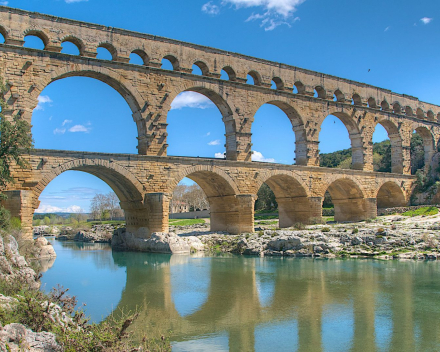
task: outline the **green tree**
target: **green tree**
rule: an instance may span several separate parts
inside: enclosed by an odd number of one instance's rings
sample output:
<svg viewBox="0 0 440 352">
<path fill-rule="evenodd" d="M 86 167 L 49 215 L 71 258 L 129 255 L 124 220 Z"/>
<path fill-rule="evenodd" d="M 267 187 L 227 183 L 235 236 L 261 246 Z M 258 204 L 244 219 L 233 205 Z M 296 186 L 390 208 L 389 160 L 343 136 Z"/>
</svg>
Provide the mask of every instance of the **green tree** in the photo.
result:
<svg viewBox="0 0 440 352">
<path fill-rule="evenodd" d="M 51 222 L 50 223 L 50 218 L 46 216 L 45 216 L 43 220 L 44 224 L 47 226 L 49 226 Z"/>
<path fill-rule="evenodd" d="M 258 198 L 255 203 L 254 209 L 257 210 L 275 210 L 278 208 L 278 204 L 277 204 L 275 195 L 268 185 L 266 183 L 262 183 L 264 184 L 262 185 L 257 193 Z"/>
<path fill-rule="evenodd" d="M 29 167 L 23 155 L 30 152 L 33 146 L 33 143 L 30 131 L 30 124 L 26 121 L 18 114 L 8 119 L 4 116 L 4 111 L 8 109 L 4 97 L 9 88 L 4 83 L 0 76 L 0 106 L 1 110 L 0 115 L 0 189 L 4 190 L 7 184 L 13 181 L 11 173 L 11 168 L 13 164 L 23 168 Z M 10 216 L 8 211 L 2 205 L 0 208 L 0 228 L 4 229 L 9 227 L 9 222 Z M 1 199 L 5 200 L 5 195 L 1 193 Z"/>
</svg>

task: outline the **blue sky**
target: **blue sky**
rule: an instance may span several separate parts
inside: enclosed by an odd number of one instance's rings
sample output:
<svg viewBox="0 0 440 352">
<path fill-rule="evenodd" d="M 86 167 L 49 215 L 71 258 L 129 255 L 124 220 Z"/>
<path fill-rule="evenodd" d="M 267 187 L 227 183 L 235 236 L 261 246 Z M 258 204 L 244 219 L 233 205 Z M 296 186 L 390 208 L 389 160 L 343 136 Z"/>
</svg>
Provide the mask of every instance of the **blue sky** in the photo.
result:
<svg viewBox="0 0 440 352">
<path fill-rule="evenodd" d="M 311 0 L 197 0 L 187 1 L 167 0 L 161 1 L 105 0 L 10 0 L 0 1 L 3 5 L 162 36 L 236 52 L 297 66 L 370 84 L 418 97 L 422 101 L 440 104 L 440 87 L 437 82 L 440 75 L 440 2 L 431 0 L 412 1 L 404 0 L 341 1 Z M 136 153 L 136 128 L 127 104 L 118 93 L 101 82 L 83 77 L 65 79 L 52 83 L 40 94 L 40 104 L 34 112 L 32 123 L 36 148 Z M 168 118 L 168 154 L 173 155 L 213 157 L 224 152 L 224 128 L 220 114 L 212 103 L 193 93 L 176 98 Z M 252 128 L 254 156 L 257 160 L 293 164 L 294 152 L 294 135 L 286 116 L 277 107 L 265 105 L 257 112 Z M 66 172 L 53 180 L 40 197 L 40 211 L 89 209 L 90 200 L 96 192 L 106 193 L 111 189 L 94 176 L 79 172 Z M 320 148 L 323 153 L 350 147 L 347 130 L 338 119 L 330 116 L 324 122 L 320 136 Z M 386 139 L 386 133 L 378 128 L 373 140 L 378 141 Z M 74 54 L 73 48 L 65 47 L 64 52 Z M 26 45 L 35 47 L 39 44 L 28 40 Z M 98 57 L 105 58 L 105 52 L 99 52 Z M 277 134 L 282 137 L 273 138 Z"/>
</svg>

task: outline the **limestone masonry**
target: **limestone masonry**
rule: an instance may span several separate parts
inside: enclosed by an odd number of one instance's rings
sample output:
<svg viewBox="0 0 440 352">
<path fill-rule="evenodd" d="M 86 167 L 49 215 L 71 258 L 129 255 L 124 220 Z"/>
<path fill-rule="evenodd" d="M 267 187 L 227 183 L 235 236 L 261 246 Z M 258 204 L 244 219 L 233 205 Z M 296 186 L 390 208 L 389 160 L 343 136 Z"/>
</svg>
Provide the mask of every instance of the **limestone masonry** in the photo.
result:
<svg viewBox="0 0 440 352">
<path fill-rule="evenodd" d="M 253 231 L 253 207 L 259 187 L 265 181 L 275 193 L 280 211 L 280 227 L 286 227 L 298 222 L 310 223 L 321 219 L 322 197 L 328 188 L 335 205 L 335 219 L 355 221 L 376 216 L 377 207 L 402 206 L 408 202 L 414 181 L 410 174 L 410 139 L 414 129 L 423 137 L 425 152 L 425 165 L 429 166 L 440 136 L 440 107 L 420 101 L 416 98 L 365 84 L 265 60 L 165 38 L 0 6 L 0 31 L 6 42 L 0 45 L 0 73 L 8 89 L 4 97 L 10 108 L 3 113 L 8 117 L 18 114 L 30 122 L 39 95 L 52 81 L 73 76 L 88 76 L 109 84 L 123 96 L 132 110 L 132 116 L 138 132 L 138 155 L 112 154 L 47 150 L 36 150 L 29 156 L 30 170 L 14 169 L 15 183 L 10 185 L 6 205 L 13 215 L 21 218 L 24 229 L 30 233 L 33 213 L 39 204 L 38 197 L 49 182 L 65 170 L 79 170 L 88 172 L 107 182 L 118 195 L 126 215 L 128 230 L 140 237 L 148 237 L 151 232 L 168 232 L 168 211 L 173 189 L 183 177 L 190 177 L 202 187 L 210 201 L 212 230 L 236 233 Z M 223 116 L 226 140 L 226 160 L 167 156 L 167 115 L 174 98 L 183 91 L 193 91 L 205 95 L 215 103 Z M 265 103 L 273 104 L 283 110 L 291 121 L 296 141 L 296 166 L 252 162 L 251 126 L 256 112 Z M 330 114 L 337 116 L 347 127 L 351 141 L 353 158 L 352 170 L 319 169 L 319 134 L 322 122 Z M 392 148 L 392 173 L 373 173 L 372 135 L 377 124 L 381 124 L 388 132 Z M 25 35 L 33 35 L 42 39 L 45 45 L 44 51 L 22 47 Z M 77 56 L 60 53 L 62 43 L 67 41 L 75 44 L 81 53 Z M 105 47 L 112 55 L 112 61 L 96 59 L 97 47 Z M 134 52 L 143 58 L 144 66 L 129 64 L 129 55 Z M 174 70 L 164 70 L 160 68 L 163 57 L 171 61 Z M 201 69 L 202 76 L 191 74 L 193 63 Z M 228 73 L 229 80 L 219 79 L 222 68 Z M 245 84 L 248 73 L 253 77 L 255 85 Z M 276 85 L 277 89 L 271 89 L 272 80 Z"/>
</svg>

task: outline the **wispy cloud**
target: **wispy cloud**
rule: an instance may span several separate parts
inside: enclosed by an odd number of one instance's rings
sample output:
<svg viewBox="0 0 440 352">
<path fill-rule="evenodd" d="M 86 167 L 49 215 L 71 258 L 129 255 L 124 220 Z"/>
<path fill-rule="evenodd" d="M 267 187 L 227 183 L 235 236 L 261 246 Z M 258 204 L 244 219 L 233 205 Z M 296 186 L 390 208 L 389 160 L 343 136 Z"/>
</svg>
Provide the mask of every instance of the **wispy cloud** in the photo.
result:
<svg viewBox="0 0 440 352">
<path fill-rule="evenodd" d="M 210 136 L 211 132 L 207 132 L 206 136 Z"/>
<path fill-rule="evenodd" d="M 286 25 L 290 27 L 291 23 L 298 21 L 300 17 L 294 17 L 293 15 L 299 5 L 300 5 L 307 0 L 221 0 L 220 6 L 233 6 L 237 9 L 246 8 L 258 8 L 262 10 L 260 12 L 254 13 L 246 19 L 246 22 L 258 20 L 261 21 L 260 26 L 264 28 L 266 31 L 270 31 L 281 25 Z M 202 11 L 211 14 L 218 14 L 220 11 L 220 7 L 211 1 L 210 1 L 202 6 Z"/>
<path fill-rule="evenodd" d="M 67 131 L 66 130 L 65 128 L 57 128 L 53 130 L 53 133 L 56 134 L 63 134 Z"/>
<path fill-rule="evenodd" d="M 253 151 L 252 157 L 252 161 L 267 162 L 271 162 L 273 163 L 277 161 L 273 158 L 265 158 L 262 153 L 257 151 Z"/>
<path fill-rule="evenodd" d="M 433 19 L 434 18 L 424 17 L 420 19 L 421 22 L 426 25 L 430 23 Z"/>
<path fill-rule="evenodd" d="M 201 9 L 202 9 L 202 11 L 210 15 L 215 15 L 219 14 L 220 10 L 219 6 L 212 4 L 212 1 L 209 2 L 204 4 Z"/>
<path fill-rule="evenodd" d="M 86 2 L 89 0 L 66 0 L 64 1 L 68 4 L 80 2 Z"/>
<path fill-rule="evenodd" d="M 225 156 L 225 152 L 221 153 L 215 153 L 215 158 L 219 158 L 223 159 Z"/>
<path fill-rule="evenodd" d="M 221 141 L 220 143 L 220 140 L 215 140 L 208 142 L 208 145 L 213 146 L 220 145 Z"/>
<path fill-rule="evenodd" d="M 83 125 L 76 125 L 72 127 L 67 131 L 72 132 L 82 132 L 89 133 L 91 130 L 91 128 Z"/>
<path fill-rule="evenodd" d="M 66 126 L 64 125 L 68 124 L 72 123 L 72 120 L 67 120 L 67 119 L 63 121 L 62 126 Z"/>
<path fill-rule="evenodd" d="M 43 104 L 49 104 L 53 102 L 49 96 L 40 95 L 37 99 L 38 99 L 38 103 L 35 109 L 36 110 L 44 110 Z"/>
<path fill-rule="evenodd" d="M 40 204 L 39 208 L 34 212 L 39 213 L 78 213 L 83 212 L 83 210 L 80 206 L 74 205 L 64 208 L 59 207 L 41 203 Z"/>
<path fill-rule="evenodd" d="M 204 109 L 214 107 L 214 105 L 208 98 L 201 94 L 194 92 L 183 92 L 177 96 L 171 104 L 171 109 L 180 109 L 188 107 L 189 108 L 195 108 Z"/>
<path fill-rule="evenodd" d="M 0 1 L 0 5 L 5 6 L 7 6 L 9 2 L 7 1 Z"/>
<path fill-rule="evenodd" d="M 385 32 L 390 31 L 388 30 L 392 27 L 389 26 L 385 28 L 384 31 Z"/>
</svg>

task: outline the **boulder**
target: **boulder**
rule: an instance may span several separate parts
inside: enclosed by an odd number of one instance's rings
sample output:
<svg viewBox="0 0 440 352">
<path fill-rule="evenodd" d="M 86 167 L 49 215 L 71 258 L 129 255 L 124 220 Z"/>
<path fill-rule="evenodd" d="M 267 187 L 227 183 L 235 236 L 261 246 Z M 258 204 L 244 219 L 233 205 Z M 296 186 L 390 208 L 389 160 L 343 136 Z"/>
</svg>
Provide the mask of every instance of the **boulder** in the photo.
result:
<svg viewBox="0 0 440 352">
<path fill-rule="evenodd" d="M 273 240 L 269 241 L 266 245 L 267 249 L 278 251 L 284 251 L 288 250 L 293 249 L 301 244 L 301 238 L 297 236 L 291 235 L 289 236 L 283 236 Z"/>
<path fill-rule="evenodd" d="M 56 257 L 56 253 L 52 245 L 48 242 L 46 238 L 42 237 L 38 237 L 34 242 L 35 246 L 35 259 L 47 259 L 54 258 Z"/>
<path fill-rule="evenodd" d="M 19 352 L 17 351 L 42 352 L 51 352 L 62 351 L 62 347 L 57 344 L 55 335 L 53 333 L 45 332 L 35 333 L 21 324 L 13 323 L 1 328 L 0 333 L 0 350 L 3 351 Z"/>
</svg>

